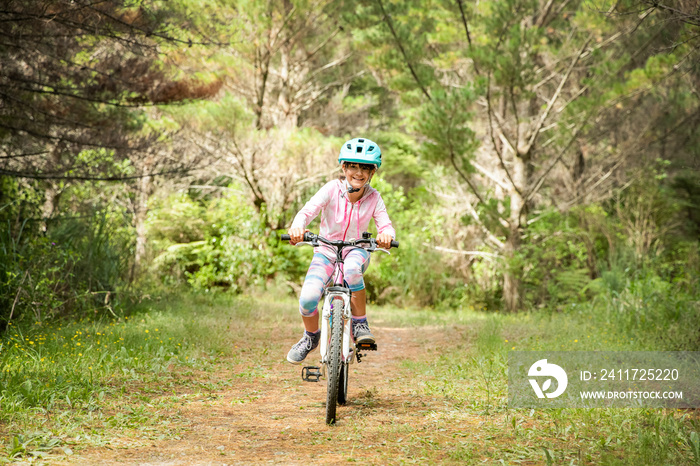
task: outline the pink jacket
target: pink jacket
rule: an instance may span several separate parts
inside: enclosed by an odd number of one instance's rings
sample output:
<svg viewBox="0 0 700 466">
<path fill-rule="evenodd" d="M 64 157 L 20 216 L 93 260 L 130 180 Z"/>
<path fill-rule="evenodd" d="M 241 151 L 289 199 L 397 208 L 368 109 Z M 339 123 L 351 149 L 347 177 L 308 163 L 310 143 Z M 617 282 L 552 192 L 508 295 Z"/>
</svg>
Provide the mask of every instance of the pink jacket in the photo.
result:
<svg viewBox="0 0 700 466">
<path fill-rule="evenodd" d="M 374 218 L 378 233 L 388 233 L 395 239 L 395 231 L 387 213 L 385 205 L 378 191 L 366 185 L 364 195 L 354 204 L 348 200 L 347 186 L 345 180 L 333 180 L 322 187 L 305 205 L 296 216 L 292 224 L 292 228 L 306 228 L 317 215 L 322 212 L 319 235 L 331 240 L 344 240 L 357 239 L 361 237 L 361 233 L 368 230 L 370 219 Z M 320 252 L 330 258 L 335 260 L 335 253 L 325 246 Z"/>
</svg>

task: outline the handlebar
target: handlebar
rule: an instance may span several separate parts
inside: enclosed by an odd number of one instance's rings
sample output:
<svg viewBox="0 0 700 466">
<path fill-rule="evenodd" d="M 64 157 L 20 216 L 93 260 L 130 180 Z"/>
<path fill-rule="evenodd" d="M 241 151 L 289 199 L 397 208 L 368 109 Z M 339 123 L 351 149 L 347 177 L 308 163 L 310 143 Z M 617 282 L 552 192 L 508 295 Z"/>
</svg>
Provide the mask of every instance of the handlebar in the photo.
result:
<svg viewBox="0 0 700 466">
<path fill-rule="evenodd" d="M 305 232 L 303 238 L 302 242 L 312 242 L 315 235 L 313 233 L 309 232 Z M 288 234 L 282 234 L 281 236 L 281 240 L 284 241 L 290 241 L 291 239 L 290 235 Z"/>
<path fill-rule="evenodd" d="M 377 244 L 375 238 L 368 237 L 349 241 L 327 240 L 327 239 L 309 232 L 304 232 L 303 242 L 309 242 L 317 246 L 319 241 L 334 246 L 356 246 L 362 244 L 369 244 L 372 248 L 376 248 Z M 281 241 L 290 241 L 291 239 L 290 234 L 281 234 Z M 395 248 L 399 248 L 399 242 L 395 240 L 391 240 L 390 247 Z"/>
</svg>

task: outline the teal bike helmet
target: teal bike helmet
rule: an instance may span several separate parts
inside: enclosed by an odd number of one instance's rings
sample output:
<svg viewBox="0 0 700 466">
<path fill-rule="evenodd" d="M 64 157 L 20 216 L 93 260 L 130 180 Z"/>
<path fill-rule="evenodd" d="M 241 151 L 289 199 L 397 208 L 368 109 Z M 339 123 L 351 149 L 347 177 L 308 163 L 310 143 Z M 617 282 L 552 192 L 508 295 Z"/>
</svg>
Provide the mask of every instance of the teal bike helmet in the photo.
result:
<svg viewBox="0 0 700 466">
<path fill-rule="evenodd" d="M 341 148 L 338 160 L 341 164 L 344 162 L 351 162 L 371 164 L 375 165 L 378 169 L 381 165 L 381 151 L 378 145 L 374 142 L 368 139 L 362 138 L 356 138 L 347 141 Z"/>
</svg>

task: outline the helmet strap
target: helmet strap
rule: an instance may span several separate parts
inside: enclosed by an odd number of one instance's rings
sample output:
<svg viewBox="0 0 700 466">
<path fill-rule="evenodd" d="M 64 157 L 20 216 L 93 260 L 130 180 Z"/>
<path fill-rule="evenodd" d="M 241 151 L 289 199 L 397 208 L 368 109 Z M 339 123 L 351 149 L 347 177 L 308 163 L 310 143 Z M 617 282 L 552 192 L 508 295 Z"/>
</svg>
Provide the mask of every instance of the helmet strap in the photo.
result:
<svg viewBox="0 0 700 466">
<path fill-rule="evenodd" d="M 355 188 L 346 180 L 345 179 L 346 189 L 347 187 L 347 192 L 351 194 L 357 192 L 361 191 L 364 187 L 364 186 L 361 188 Z"/>
</svg>

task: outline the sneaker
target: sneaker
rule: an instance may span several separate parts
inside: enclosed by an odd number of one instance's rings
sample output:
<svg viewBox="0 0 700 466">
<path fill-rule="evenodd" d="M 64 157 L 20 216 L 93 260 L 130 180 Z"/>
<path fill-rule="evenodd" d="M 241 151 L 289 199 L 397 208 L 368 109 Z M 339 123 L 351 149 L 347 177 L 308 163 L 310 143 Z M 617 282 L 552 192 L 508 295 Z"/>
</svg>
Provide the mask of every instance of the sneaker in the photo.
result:
<svg viewBox="0 0 700 466">
<path fill-rule="evenodd" d="M 309 335 L 306 331 L 299 342 L 292 346 L 292 347 L 288 353 L 287 358 L 288 362 L 295 364 L 300 364 L 307 356 L 311 352 L 318 346 L 320 339 L 320 332 L 314 335 Z"/>
<path fill-rule="evenodd" d="M 359 322 L 353 321 L 353 334 L 356 343 L 375 343 L 375 339 L 369 328 L 369 324 L 365 321 Z"/>
</svg>

